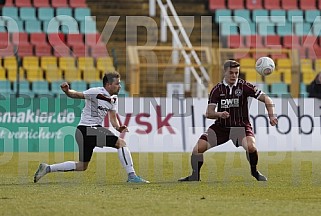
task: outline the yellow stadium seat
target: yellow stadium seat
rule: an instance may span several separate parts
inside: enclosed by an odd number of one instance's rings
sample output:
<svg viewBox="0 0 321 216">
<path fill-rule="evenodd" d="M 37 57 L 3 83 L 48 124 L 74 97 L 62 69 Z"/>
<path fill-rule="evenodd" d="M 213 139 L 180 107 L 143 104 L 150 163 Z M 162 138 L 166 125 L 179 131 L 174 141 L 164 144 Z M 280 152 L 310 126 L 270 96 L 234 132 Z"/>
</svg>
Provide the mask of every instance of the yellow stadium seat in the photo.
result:
<svg viewBox="0 0 321 216">
<path fill-rule="evenodd" d="M 262 83 L 263 81 L 262 76 L 256 72 L 256 71 L 253 67 L 251 68 L 242 68 L 241 70 L 243 74 L 244 72 L 245 76 L 246 81 L 253 83 Z"/>
<path fill-rule="evenodd" d="M 115 71 L 115 69 L 113 65 L 113 59 L 110 57 L 101 57 L 97 58 L 97 69 L 102 72 L 102 73 Z"/>
<path fill-rule="evenodd" d="M 87 82 L 99 81 L 101 80 L 100 76 L 100 72 L 95 68 L 88 68 L 83 71 L 83 80 Z"/>
<path fill-rule="evenodd" d="M 75 68 L 69 67 L 71 68 L 66 68 L 68 69 L 64 70 L 64 78 L 67 82 L 76 81 L 80 81 L 81 79 L 81 75 L 80 71 L 77 68 L 73 67 Z"/>
<path fill-rule="evenodd" d="M 301 72 L 310 71 L 314 71 L 312 61 L 312 59 L 300 59 L 300 63 L 301 67 L 300 70 L 301 68 Z"/>
<path fill-rule="evenodd" d="M 242 58 L 240 61 L 241 69 L 244 68 L 253 68 L 251 69 L 255 68 L 255 66 L 256 60 L 253 58 Z"/>
<path fill-rule="evenodd" d="M 279 71 L 280 68 L 286 68 L 291 69 L 292 65 L 291 59 L 284 59 L 280 58 L 282 59 L 277 59 L 276 62 L 276 67 Z"/>
<path fill-rule="evenodd" d="M 7 79 L 6 76 L 6 72 L 5 67 L 4 69 L 1 65 L 0 68 L 0 80 L 6 80 Z"/>
<path fill-rule="evenodd" d="M 24 57 L 22 62 L 22 66 L 26 73 L 26 79 L 30 81 L 44 80 L 43 79 L 43 72 L 41 68 L 39 66 L 39 58 L 37 57 Z"/>
<path fill-rule="evenodd" d="M 40 62 L 41 67 L 43 70 L 47 70 L 49 68 L 58 68 L 57 58 L 53 56 L 44 56 L 46 57 L 41 57 L 41 64 Z"/>
<path fill-rule="evenodd" d="M 268 84 L 276 83 L 280 83 L 282 82 L 281 78 L 281 74 L 278 70 L 274 70 L 272 73 L 272 74 L 269 75 L 264 77 L 265 83 Z"/>
<path fill-rule="evenodd" d="M 72 68 L 70 69 L 74 69 L 76 68 L 75 63 L 75 59 L 72 57 L 60 57 L 59 60 L 59 68 L 63 70 L 66 70 Z"/>
<path fill-rule="evenodd" d="M 79 57 L 78 60 L 78 68 L 83 71 L 89 68 L 90 69 L 95 68 L 94 63 L 94 59 L 91 57 Z"/>
<path fill-rule="evenodd" d="M 321 59 L 315 59 L 314 64 L 314 68 L 317 73 L 321 72 Z"/>
<path fill-rule="evenodd" d="M 61 81 L 62 79 L 62 72 L 59 68 L 49 67 L 45 70 L 45 76 L 47 81 L 50 82 L 57 81 Z"/>
<path fill-rule="evenodd" d="M 292 75 L 291 70 L 281 70 L 283 71 L 279 71 L 283 74 L 283 79 L 284 83 L 289 84 L 293 83 L 292 82 Z"/>
<path fill-rule="evenodd" d="M 310 84 L 314 79 L 316 75 L 317 74 L 313 71 L 309 71 L 311 72 L 305 71 L 307 72 L 302 73 L 302 82 L 305 84 Z"/>
<path fill-rule="evenodd" d="M 16 81 L 17 79 L 17 70 L 18 66 L 16 58 L 16 57 L 11 56 L 13 57 L 5 57 L 4 60 L 4 68 L 6 69 L 7 73 L 7 79 L 10 81 Z M 19 71 L 19 79 L 24 79 L 24 71 L 21 67 Z"/>
</svg>

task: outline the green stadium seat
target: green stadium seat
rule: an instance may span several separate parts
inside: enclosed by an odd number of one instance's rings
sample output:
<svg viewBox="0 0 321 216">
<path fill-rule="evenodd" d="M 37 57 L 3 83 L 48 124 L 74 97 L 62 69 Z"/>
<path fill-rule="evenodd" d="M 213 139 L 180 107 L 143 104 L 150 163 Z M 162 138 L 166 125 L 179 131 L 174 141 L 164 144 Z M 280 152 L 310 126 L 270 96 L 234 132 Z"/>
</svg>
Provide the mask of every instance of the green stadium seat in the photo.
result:
<svg viewBox="0 0 321 216">
<path fill-rule="evenodd" d="M 90 82 L 89 85 L 90 88 L 97 87 L 102 87 L 102 81 L 97 81 L 95 82 Z"/>
<path fill-rule="evenodd" d="M 42 7 L 38 9 L 38 19 L 42 21 L 50 21 L 54 16 L 54 9 L 52 8 L 46 8 Z"/>
<path fill-rule="evenodd" d="M 287 13 L 287 21 L 290 22 L 303 22 L 303 11 L 301 10 L 288 10 Z"/>
<path fill-rule="evenodd" d="M 29 7 L 21 7 L 20 9 L 19 7 L 20 14 L 20 18 L 25 21 L 27 20 L 31 20 L 32 21 L 37 20 L 36 16 L 36 12 L 35 8 Z"/>
<path fill-rule="evenodd" d="M 73 17 L 72 10 L 71 8 L 57 8 L 56 11 L 56 16 L 58 17 L 55 17 L 59 20 L 63 20 L 64 19 L 64 15 L 65 16 Z M 61 17 L 58 16 L 63 16 Z"/>
<path fill-rule="evenodd" d="M 7 23 L 8 32 L 24 32 L 23 23 L 23 21 L 19 20 L 9 19 L 8 18 Z"/>
<path fill-rule="evenodd" d="M 272 83 L 271 86 L 271 94 L 276 95 L 279 97 L 289 96 L 287 95 L 289 95 L 288 86 L 287 84 L 283 83 Z"/>
<path fill-rule="evenodd" d="M 308 35 L 312 35 L 313 33 L 313 29 L 311 29 L 311 27 L 310 23 L 294 23 L 294 34 L 300 36 Z"/>
<path fill-rule="evenodd" d="M 91 12 L 89 8 L 75 8 L 74 13 L 75 15 L 74 16 L 77 21 L 84 21 L 86 16 L 91 16 Z"/>
<path fill-rule="evenodd" d="M 22 94 L 28 95 L 30 96 L 34 96 L 34 94 L 30 89 L 30 83 L 28 81 L 24 80 L 20 80 L 19 83 L 19 93 Z M 17 92 L 17 83 L 15 80 L 13 83 L 14 92 Z"/>
<path fill-rule="evenodd" d="M 32 21 L 30 20 L 26 21 L 25 22 L 25 31 L 29 33 L 41 33 L 42 31 L 41 25 L 41 21 L 35 20 Z"/>
<path fill-rule="evenodd" d="M 304 10 L 305 16 L 305 21 L 309 23 L 313 23 L 315 20 L 320 21 L 320 11 L 318 10 L 306 10 L 305 12 Z"/>
<path fill-rule="evenodd" d="M 307 85 L 306 84 L 301 82 L 300 85 L 300 94 L 301 96 L 306 98 L 307 96 L 308 98 Z"/>
<path fill-rule="evenodd" d="M 120 81 L 121 88 L 118 94 L 118 97 L 128 97 L 129 95 L 129 94 L 125 89 L 125 85 L 124 81 Z"/>
<path fill-rule="evenodd" d="M 60 25 L 59 21 L 55 20 L 57 19 L 53 19 L 51 20 L 47 20 L 43 21 L 43 32 L 47 33 L 48 34 L 52 33 L 56 33 L 60 32 Z"/>
<path fill-rule="evenodd" d="M 63 20 L 61 22 L 61 29 L 62 33 L 67 34 L 78 34 L 79 32 L 79 28 L 78 23 L 75 19 L 71 18 Z"/>
<path fill-rule="evenodd" d="M 51 85 L 50 92 L 56 96 L 62 94 L 64 94 L 62 90 L 61 89 L 60 84 L 61 86 L 62 81 L 53 81 L 52 83 L 51 81 L 50 87 Z"/>
<path fill-rule="evenodd" d="M 270 13 L 270 20 L 275 23 L 284 23 L 286 20 L 286 11 L 284 10 L 271 10 Z"/>
<path fill-rule="evenodd" d="M 97 33 L 96 25 L 96 21 L 92 20 L 87 18 L 85 21 L 81 21 L 80 24 L 80 33 L 84 34 L 88 34 Z"/>
<path fill-rule="evenodd" d="M 215 13 L 215 21 L 216 23 L 227 22 L 232 22 L 232 11 L 228 9 L 219 9 L 221 10 L 216 10 Z"/>
<path fill-rule="evenodd" d="M 253 22 L 259 23 L 262 22 L 270 22 L 269 15 L 268 11 L 266 10 L 253 10 L 252 13 L 252 18 Z"/>
<path fill-rule="evenodd" d="M 12 17 L 10 18 L 17 20 L 19 20 L 20 19 L 18 13 L 18 8 L 16 7 L 6 7 L 6 6 L 2 8 L 2 16 Z"/>
<path fill-rule="evenodd" d="M 239 23 L 242 22 L 248 22 L 252 21 L 250 16 L 250 12 L 249 10 L 239 9 L 237 10 L 235 10 L 234 13 L 234 21 Z"/>
<path fill-rule="evenodd" d="M 0 94 L 6 97 L 9 97 L 11 93 L 12 95 L 14 92 L 11 88 L 11 84 L 9 80 L 0 80 L 0 84 L 1 92 Z"/>
<path fill-rule="evenodd" d="M 288 35 L 292 35 L 292 31 L 293 33 L 292 28 L 293 28 L 291 23 L 289 22 L 285 22 L 287 23 L 280 23 L 280 25 L 277 25 L 276 30 L 277 35 L 282 36 Z"/>
<path fill-rule="evenodd" d="M 87 90 L 87 83 L 83 81 L 74 81 L 70 83 L 71 90 L 72 89 L 78 91 L 83 91 Z"/>
<path fill-rule="evenodd" d="M 252 22 L 242 22 L 239 24 L 240 30 L 240 35 L 244 36 L 249 35 L 255 35 L 256 33 L 256 24 Z"/>
<path fill-rule="evenodd" d="M 6 26 L 6 21 L 4 19 L 0 18 L 0 32 L 7 32 L 7 30 L 5 26 Z"/>
<path fill-rule="evenodd" d="M 32 90 L 36 95 L 43 94 L 48 94 L 50 93 L 49 88 L 49 83 L 46 81 L 33 81 L 32 84 Z"/>
<path fill-rule="evenodd" d="M 257 31 L 259 35 L 275 35 L 275 24 L 270 22 L 269 23 L 265 23 L 261 22 L 263 23 L 258 23 L 258 27 Z"/>
</svg>

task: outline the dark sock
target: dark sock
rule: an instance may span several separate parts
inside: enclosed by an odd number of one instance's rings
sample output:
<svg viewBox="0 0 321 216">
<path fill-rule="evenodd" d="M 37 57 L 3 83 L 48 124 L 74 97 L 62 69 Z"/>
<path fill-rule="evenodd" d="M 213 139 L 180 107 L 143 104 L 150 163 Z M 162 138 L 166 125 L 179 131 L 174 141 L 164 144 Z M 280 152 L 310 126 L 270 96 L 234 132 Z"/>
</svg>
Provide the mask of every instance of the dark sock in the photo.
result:
<svg viewBox="0 0 321 216">
<path fill-rule="evenodd" d="M 197 177 L 198 179 L 200 175 L 200 170 L 203 164 L 203 154 L 192 154 L 191 157 L 191 164 L 193 171 L 192 175 Z"/>
<path fill-rule="evenodd" d="M 251 168 L 251 170 L 252 174 L 257 172 L 258 155 L 257 151 L 256 150 L 255 152 L 249 153 L 248 154 L 248 158 Z"/>
</svg>

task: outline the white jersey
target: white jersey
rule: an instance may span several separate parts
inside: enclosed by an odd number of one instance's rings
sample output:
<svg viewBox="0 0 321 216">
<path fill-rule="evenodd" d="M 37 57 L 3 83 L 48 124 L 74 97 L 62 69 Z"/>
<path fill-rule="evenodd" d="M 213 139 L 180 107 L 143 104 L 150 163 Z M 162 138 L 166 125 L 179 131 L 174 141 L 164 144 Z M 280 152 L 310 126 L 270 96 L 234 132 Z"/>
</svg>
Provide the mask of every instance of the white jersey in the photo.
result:
<svg viewBox="0 0 321 216">
<path fill-rule="evenodd" d="M 100 100 L 96 98 L 98 94 L 101 94 L 107 97 L 111 98 L 110 94 L 108 93 L 104 87 L 94 87 L 96 88 L 91 88 L 83 92 L 85 99 L 85 106 L 82 111 L 81 118 L 81 119 L 78 125 L 91 126 L 98 125 L 102 125 L 102 123 L 108 111 L 112 110 L 116 110 L 117 103 L 117 99 L 110 102 L 102 100 Z M 115 98 L 115 96 L 112 97 Z"/>
</svg>

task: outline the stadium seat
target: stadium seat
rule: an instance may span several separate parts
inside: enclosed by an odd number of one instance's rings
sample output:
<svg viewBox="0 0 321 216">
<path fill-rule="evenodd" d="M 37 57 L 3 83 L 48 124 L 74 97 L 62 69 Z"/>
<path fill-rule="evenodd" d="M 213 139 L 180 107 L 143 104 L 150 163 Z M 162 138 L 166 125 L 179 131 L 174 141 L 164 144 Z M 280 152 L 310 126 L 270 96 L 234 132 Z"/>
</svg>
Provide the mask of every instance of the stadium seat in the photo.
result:
<svg viewBox="0 0 321 216">
<path fill-rule="evenodd" d="M 56 11 L 56 18 L 61 21 L 66 18 L 63 17 L 63 16 L 72 17 L 73 17 L 72 10 L 71 8 L 67 7 L 60 7 L 62 8 L 57 8 Z M 62 16 L 62 17 L 60 17 L 58 16 Z"/>
<path fill-rule="evenodd" d="M 49 8 L 50 6 L 49 0 L 33 0 L 33 6 L 38 8 L 42 8 L 46 7 Z"/>
<path fill-rule="evenodd" d="M 5 67 L 4 69 L 1 65 L 0 68 L 0 80 L 6 80 L 7 78 L 6 79 L 6 74 Z M 0 87 L 1 89 L 3 88 L 1 87 Z"/>
<path fill-rule="evenodd" d="M 314 72 L 315 71 L 307 71 L 303 73 L 301 73 L 302 77 L 302 83 L 307 84 L 305 85 L 309 85 L 314 79 L 316 75 Z"/>
<path fill-rule="evenodd" d="M 298 5 L 296 0 L 281 0 L 281 5 L 282 9 L 287 10 L 291 10 L 298 9 Z"/>
<path fill-rule="evenodd" d="M 268 10 L 273 10 L 280 9 L 280 0 L 264 0 L 264 8 Z"/>
<path fill-rule="evenodd" d="M 86 17 L 87 16 L 91 16 L 91 12 L 89 8 L 75 8 L 74 11 L 74 18 L 78 21 L 84 21 Z"/>
<path fill-rule="evenodd" d="M 22 94 L 32 96 L 34 95 L 32 91 L 30 89 L 30 83 L 28 81 L 24 80 L 20 80 L 19 83 L 19 93 Z M 14 81 L 13 84 L 13 88 L 14 92 L 17 92 L 17 88 L 18 82 Z"/>
<path fill-rule="evenodd" d="M 23 21 L 27 21 L 28 20 L 33 21 L 37 20 L 36 16 L 36 12 L 35 8 L 31 7 L 21 7 L 20 9 L 19 7 L 20 17 Z"/>
<path fill-rule="evenodd" d="M 50 84 L 50 92 L 56 96 L 61 95 L 59 94 L 64 94 L 64 93 L 61 89 L 60 84 L 61 86 L 62 81 L 52 81 Z"/>
<path fill-rule="evenodd" d="M 74 68 L 76 69 L 75 63 L 75 59 L 72 57 L 60 57 L 59 60 L 59 68 L 63 70 L 65 70 L 69 68 Z"/>
<path fill-rule="evenodd" d="M 6 7 L 10 7 L 14 6 L 14 0 L 5 0 L 4 3 L 3 7 L 4 6 Z"/>
<path fill-rule="evenodd" d="M 7 30 L 5 26 L 7 26 L 6 21 L 6 20 L 1 17 L 0 18 L 0 33 L 3 32 L 7 32 Z"/>
<path fill-rule="evenodd" d="M 313 68 L 312 59 L 300 59 L 301 72 L 305 73 L 303 72 L 307 71 L 313 71 Z"/>
<path fill-rule="evenodd" d="M 15 3 L 16 6 L 19 7 L 32 7 L 31 0 L 16 0 Z"/>
<path fill-rule="evenodd" d="M 277 70 L 276 70 L 271 74 L 269 75 L 264 77 L 264 80 L 266 84 L 270 84 L 279 82 L 283 82 L 282 81 L 281 73 Z"/>
<path fill-rule="evenodd" d="M 107 49 L 105 45 L 101 45 L 103 46 L 91 46 L 90 49 L 90 56 L 95 57 L 93 58 L 104 57 L 108 56 L 108 54 Z"/>
<path fill-rule="evenodd" d="M 270 20 L 274 23 L 285 23 L 286 19 L 286 11 L 284 10 L 271 10 L 270 13 Z"/>
<path fill-rule="evenodd" d="M 253 58 L 242 58 L 244 59 L 240 59 L 240 64 L 242 69 L 245 68 L 253 68 L 251 69 L 255 68 L 255 64 L 256 60 Z"/>
<path fill-rule="evenodd" d="M 308 35 L 312 35 L 312 31 L 310 23 L 294 23 L 294 34 L 300 36 Z"/>
<path fill-rule="evenodd" d="M 47 39 L 47 35 L 44 33 L 31 33 L 30 36 L 30 43 L 35 45 L 38 44 L 36 45 L 44 44 L 48 45 Z"/>
<path fill-rule="evenodd" d="M 49 83 L 46 81 L 33 81 L 32 84 L 32 92 L 33 90 L 34 94 L 39 95 L 46 94 L 47 96 L 50 92 L 49 91 Z"/>
<path fill-rule="evenodd" d="M 253 10 L 252 13 L 252 20 L 257 23 L 263 22 L 266 23 L 270 22 L 269 14 L 268 10 L 258 9 L 257 10 Z"/>
<path fill-rule="evenodd" d="M 87 90 L 87 83 L 83 81 L 73 81 L 70 83 L 70 87 L 75 90 L 78 91 L 82 91 L 80 92 Z"/>
<path fill-rule="evenodd" d="M 62 71 L 58 68 L 52 68 L 50 67 L 45 70 L 45 77 L 48 82 L 52 82 L 57 81 L 61 82 L 62 80 Z"/>
<path fill-rule="evenodd" d="M 283 82 L 286 84 L 291 85 L 292 83 L 292 71 L 290 70 L 289 70 L 284 69 L 280 70 L 280 72 L 283 76 Z"/>
<path fill-rule="evenodd" d="M 11 44 L 10 34 L 7 32 L 0 32 L 0 47 L 3 48 L 7 47 L 8 44 Z"/>
<path fill-rule="evenodd" d="M 314 22 L 312 26 L 312 29 L 313 35 L 317 36 L 321 35 L 321 22 Z"/>
<path fill-rule="evenodd" d="M 17 45 L 30 45 L 29 38 L 29 37 L 28 33 L 24 32 L 15 32 L 11 34 L 11 36 L 12 44 Z"/>
<path fill-rule="evenodd" d="M 100 75 L 100 74 L 99 70 L 93 67 L 91 68 L 87 68 L 87 69 L 83 71 L 83 80 L 87 82 L 90 82 L 97 81 L 101 80 Z"/>
<path fill-rule="evenodd" d="M 301 47 L 300 42 L 300 37 L 295 35 L 291 36 L 292 35 L 287 35 L 283 37 L 283 46 L 286 48 L 296 48 Z"/>
<path fill-rule="evenodd" d="M 105 44 L 102 39 L 101 35 L 99 33 L 96 33 L 92 34 L 85 34 L 84 37 L 85 44 L 89 46 L 105 46 Z"/>
<path fill-rule="evenodd" d="M 113 59 L 110 57 L 98 57 L 96 61 L 96 65 L 97 69 L 103 73 L 108 72 L 116 70 L 115 69 L 113 65 Z"/>
<path fill-rule="evenodd" d="M 87 7 L 86 0 L 69 0 L 69 6 L 73 8 L 83 8 Z"/>
<path fill-rule="evenodd" d="M 244 8 L 244 4 L 243 0 L 227 0 L 227 8 L 235 10 L 236 9 L 244 9 L 245 7 Z"/>
<path fill-rule="evenodd" d="M 304 0 L 302 1 L 303 0 L 299 1 L 300 9 L 303 10 L 315 10 L 316 8 L 316 0 Z"/>
<path fill-rule="evenodd" d="M 68 69 L 64 70 L 64 80 L 66 80 L 68 82 L 76 81 L 80 81 L 81 79 L 81 72 L 76 68 L 66 68 Z"/>
<path fill-rule="evenodd" d="M 78 60 L 78 68 L 83 71 L 87 69 L 88 68 L 92 68 L 96 67 L 94 65 L 94 59 L 91 57 L 79 57 Z"/>
<path fill-rule="evenodd" d="M 7 71 L 7 79 L 10 81 L 15 81 L 17 78 L 17 70 L 18 66 L 16 57 L 12 56 L 4 57 L 3 61 L 4 67 Z M 24 78 L 22 73 L 18 73 L 20 74 L 20 78 L 22 79 Z"/>
<path fill-rule="evenodd" d="M 26 75 L 26 79 L 30 81 L 34 81 L 43 80 L 43 72 L 39 66 L 39 61 L 38 57 L 24 57 L 23 60 L 22 64 L 24 71 L 25 69 Z"/>
<path fill-rule="evenodd" d="M 301 97 L 306 97 L 304 98 L 308 97 L 307 86 L 305 83 L 301 82 L 300 85 L 300 93 Z"/>
<path fill-rule="evenodd" d="M 94 82 L 90 82 L 89 85 L 90 88 L 97 87 L 101 87 L 102 86 L 102 82 L 100 81 L 92 81 Z"/>
<path fill-rule="evenodd" d="M 250 35 L 245 37 L 245 43 L 246 47 L 255 48 L 263 48 L 263 44 L 262 37 L 259 35 Z"/>
<path fill-rule="evenodd" d="M 33 49 L 33 45 L 29 44 L 20 44 L 18 45 L 17 46 L 17 52 L 18 56 L 23 57 L 29 56 L 33 56 L 34 54 Z"/>
<path fill-rule="evenodd" d="M 45 20 L 41 23 L 43 23 L 42 27 L 43 31 L 44 32 L 48 34 L 56 33 L 57 35 L 60 31 L 60 22 L 55 19 L 50 19 L 52 20 Z"/>
<path fill-rule="evenodd" d="M 216 10 L 215 13 L 215 21 L 216 23 L 227 22 L 232 22 L 232 11 L 229 9 L 219 9 L 221 10 Z"/>
<path fill-rule="evenodd" d="M 292 64 L 291 59 L 277 59 L 276 64 L 276 65 L 279 71 L 281 68 L 291 69 L 292 68 Z"/>
<path fill-rule="evenodd" d="M 58 68 L 58 62 L 56 57 L 52 56 L 45 56 L 40 58 L 40 66 L 43 70 L 47 70 L 49 68 Z"/>
<path fill-rule="evenodd" d="M 276 95 L 279 97 L 284 97 L 285 95 L 285 97 L 289 96 L 288 85 L 283 83 L 271 83 L 271 94 Z"/>
<path fill-rule="evenodd" d="M 65 39 L 65 35 L 61 33 L 49 33 L 48 36 L 48 41 L 50 45 L 54 47 L 55 46 L 60 46 L 65 45 L 66 41 Z"/>
<path fill-rule="evenodd" d="M 88 17 L 84 20 L 86 21 L 80 21 L 80 33 L 84 34 L 97 33 L 96 22 L 97 21 L 93 20 L 89 17 Z"/>
<path fill-rule="evenodd" d="M 240 31 L 240 35 L 245 36 L 253 35 L 256 34 L 257 30 L 256 29 L 256 24 L 253 22 L 241 22 L 240 24 L 239 22 Z"/>
<path fill-rule="evenodd" d="M 89 56 L 89 50 L 87 46 L 83 45 L 74 45 L 76 46 L 72 46 L 72 55 L 75 57 L 82 57 Z"/>
<path fill-rule="evenodd" d="M 243 48 L 245 47 L 244 42 L 244 38 L 240 35 L 230 35 L 226 37 L 227 39 L 227 47 L 230 48 Z"/>
<path fill-rule="evenodd" d="M 234 21 L 238 23 L 245 22 L 251 22 L 252 20 L 250 15 L 250 13 L 251 15 L 250 10 L 240 9 L 236 9 L 238 10 L 234 10 Z"/>
<path fill-rule="evenodd" d="M 259 24 L 258 22 L 257 32 L 258 34 L 263 36 L 270 35 L 274 35 L 276 34 L 275 29 L 275 24 L 270 22 L 260 22 Z"/>
<path fill-rule="evenodd" d="M 25 31 L 28 33 L 41 33 L 42 31 L 41 25 L 41 21 L 36 20 L 32 21 L 28 20 L 29 21 L 25 21 Z"/>
<path fill-rule="evenodd" d="M 287 13 L 287 21 L 291 23 L 295 23 L 297 22 L 302 23 L 304 19 L 303 18 L 303 11 L 301 10 L 288 10 Z M 290 0 L 293 2 L 295 1 Z"/>
<path fill-rule="evenodd" d="M 62 20 L 61 23 L 61 32 L 65 34 L 79 34 L 80 30 L 79 32 L 79 27 L 78 22 L 74 19 L 65 19 L 67 20 Z"/>
<path fill-rule="evenodd" d="M 48 44 L 39 44 L 35 45 L 35 55 L 39 57 L 44 56 L 52 56 L 52 47 Z"/>
<path fill-rule="evenodd" d="M 306 47 L 312 47 L 318 44 L 317 37 L 312 35 L 303 35 L 301 38 L 301 46 Z"/>
<path fill-rule="evenodd" d="M 66 37 L 66 41 L 68 45 L 69 46 L 73 46 L 84 45 L 83 34 L 67 34 Z"/>
<path fill-rule="evenodd" d="M 246 7 L 247 9 L 252 10 L 262 9 L 262 0 L 246 0 Z"/>
<path fill-rule="evenodd" d="M 8 44 L 3 48 L 0 49 L 0 55 L 1 57 L 10 56 L 14 56 L 14 54 L 16 50 L 15 51 L 14 47 L 11 43 L 9 44 Z"/>
<path fill-rule="evenodd" d="M 263 41 L 264 47 L 269 48 L 282 48 L 281 39 L 282 38 L 278 35 L 268 35 L 264 37 Z"/>
<path fill-rule="evenodd" d="M 53 48 L 54 56 L 59 57 L 67 57 L 71 56 L 71 51 L 70 47 L 69 47 L 66 45 L 57 45 L 53 46 Z"/>
<path fill-rule="evenodd" d="M 245 74 L 245 79 L 249 82 L 254 83 L 258 83 L 262 82 L 262 76 L 258 74 L 254 68 L 254 67 L 250 68 L 242 68 L 241 72 Z"/>
<path fill-rule="evenodd" d="M 42 7 L 38 8 L 38 19 L 42 21 L 51 21 L 49 20 L 53 19 L 54 15 L 54 9 L 49 7 Z"/>
<path fill-rule="evenodd" d="M 225 0 L 209 0 L 209 9 L 212 11 L 214 11 L 218 9 L 225 9 L 226 7 Z"/>
<path fill-rule="evenodd" d="M 69 7 L 69 6 L 67 2 L 67 0 L 51 0 L 51 3 L 52 7 L 57 8 L 65 7 Z"/>
<path fill-rule="evenodd" d="M 312 23 L 315 21 L 320 21 L 320 11 L 318 10 L 308 10 L 304 11 L 305 16 L 304 17 L 305 22 Z"/>
<path fill-rule="evenodd" d="M 317 73 L 320 72 L 321 72 L 321 58 L 317 58 L 319 59 L 315 59 L 314 62 L 314 68 Z"/>
<path fill-rule="evenodd" d="M 2 6 L 2 16 L 5 16 L 10 17 L 15 20 L 19 20 L 20 19 L 18 13 L 18 8 L 16 7 L 8 7 L 4 6 L 3 8 Z"/>
<path fill-rule="evenodd" d="M 276 26 L 276 34 L 280 36 L 291 36 L 293 33 L 293 28 L 292 23 L 288 22 L 284 23 L 278 23 L 280 24 Z"/>
<path fill-rule="evenodd" d="M 14 94 L 13 90 L 12 90 L 10 81 L 8 80 L 0 80 L 1 92 L 0 94 L 6 97 L 8 97 L 11 95 L 9 94 Z"/>
</svg>

